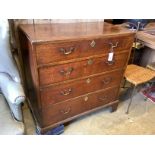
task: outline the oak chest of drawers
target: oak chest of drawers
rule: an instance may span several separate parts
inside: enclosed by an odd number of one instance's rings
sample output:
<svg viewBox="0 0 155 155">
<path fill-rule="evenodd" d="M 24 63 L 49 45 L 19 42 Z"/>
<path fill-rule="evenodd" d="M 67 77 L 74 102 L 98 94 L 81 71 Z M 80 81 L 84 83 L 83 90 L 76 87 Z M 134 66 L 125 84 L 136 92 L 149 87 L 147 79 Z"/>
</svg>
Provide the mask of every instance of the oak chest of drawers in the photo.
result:
<svg viewBox="0 0 155 155">
<path fill-rule="evenodd" d="M 71 120 L 77 117 L 107 106 L 112 106 L 112 111 L 116 110 L 118 103 L 118 98 L 121 81 L 128 61 L 134 38 L 134 33 L 120 27 L 107 24 L 103 22 L 79 23 L 51 24 L 29 25 L 21 25 L 19 26 L 20 54 L 21 62 L 23 65 L 26 84 L 26 90 L 31 109 L 34 115 L 36 121 L 37 129 L 42 133 L 60 124 Z"/>
</svg>

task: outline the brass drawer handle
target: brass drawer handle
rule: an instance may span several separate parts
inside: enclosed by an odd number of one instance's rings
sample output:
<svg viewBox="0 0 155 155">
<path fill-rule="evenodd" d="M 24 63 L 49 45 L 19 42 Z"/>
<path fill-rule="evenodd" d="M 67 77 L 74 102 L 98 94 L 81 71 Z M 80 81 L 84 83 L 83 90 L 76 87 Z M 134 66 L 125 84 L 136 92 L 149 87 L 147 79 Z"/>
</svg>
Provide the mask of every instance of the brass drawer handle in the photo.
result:
<svg viewBox="0 0 155 155">
<path fill-rule="evenodd" d="M 103 84 L 108 84 L 112 81 L 112 77 L 108 77 L 106 78 L 105 78 L 102 80 Z"/>
<path fill-rule="evenodd" d="M 105 97 L 100 97 L 99 100 L 104 101 L 106 101 L 108 98 L 108 96 L 103 96 Z"/>
<path fill-rule="evenodd" d="M 84 99 L 85 102 L 87 102 L 89 98 L 88 96 L 85 96 Z"/>
<path fill-rule="evenodd" d="M 74 69 L 72 68 L 74 67 L 71 67 L 66 70 L 62 69 L 60 72 L 61 74 L 67 76 L 71 74 Z"/>
<path fill-rule="evenodd" d="M 113 49 L 117 47 L 119 42 L 116 42 L 114 46 L 114 43 L 111 42 L 109 43 L 111 47 L 112 52 L 113 50 Z"/>
<path fill-rule="evenodd" d="M 61 113 L 66 114 L 68 114 L 71 110 L 70 106 L 67 110 L 61 110 Z"/>
<path fill-rule="evenodd" d="M 91 59 L 90 58 L 87 62 L 88 65 L 92 65 L 93 64 L 93 60 Z"/>
<path fill-rule="evenodd" d="M 110 66 L 115 64 L 115 63 L 114 59 L 113 61 L 106 61 L 105 63 Z"/>
<path fill-rule="evenodd" d="M 70 94 L 72 91 L 72 89 L 70 88 L 67 90 L 65 90 L 60 92 L 62 96 L 63 95 L 66 96 Z"/>
<path fill-rule="evenodd" d="M 94 48 L 96 44 L 97 43 L 93 40 L 90 44 L 90 46 Z"/>
<path fill-rule="evenodd" d="M 75 47 L 70 47 L 69 50 L 67 50 L 64 48 L 60 48 L 60 53 L 61 51 L 64 55 L 68 55 L 72 53 L 73 51 L 74 53 Z"/>
</svg>

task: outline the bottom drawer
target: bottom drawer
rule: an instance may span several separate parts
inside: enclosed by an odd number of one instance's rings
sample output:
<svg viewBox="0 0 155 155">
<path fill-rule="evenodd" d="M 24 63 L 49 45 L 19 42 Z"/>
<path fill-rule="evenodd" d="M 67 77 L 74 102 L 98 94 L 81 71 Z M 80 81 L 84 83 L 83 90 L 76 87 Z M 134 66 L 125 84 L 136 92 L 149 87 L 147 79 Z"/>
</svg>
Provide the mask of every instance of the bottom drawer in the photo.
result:
<svg viewBox="0 0 155 155">
<path fill-rule="evenodd" d="M 113 87 L 113 88 L 101 90 L 96 92 L 81 96 L 68 101 L 61 102 L 50 107 L 46 109 L 43 109 L 43 126 L 46 126 L 54 124 L 77 115 L 89 110 L 106 104 L 116 100 L 117 98 L 118 87 Z"/>
</svg>

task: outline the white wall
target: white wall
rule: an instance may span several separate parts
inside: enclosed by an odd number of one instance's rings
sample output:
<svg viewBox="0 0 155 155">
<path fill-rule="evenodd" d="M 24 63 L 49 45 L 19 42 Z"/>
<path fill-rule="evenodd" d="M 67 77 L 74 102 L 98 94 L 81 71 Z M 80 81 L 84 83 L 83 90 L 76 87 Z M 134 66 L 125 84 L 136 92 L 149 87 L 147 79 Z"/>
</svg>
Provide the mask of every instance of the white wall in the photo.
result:
<svg viewBox="0 0 155 155">
<path fill-rule="evenodd" d="M 47 23 L 68 23 L 73 22 L 71 23 L 80 22 L 89 22 L 100 21 L 104 21 L 104 19 L 18 19 L 14 20 L 16 24 L 20 24 L 18 23 L 23 24 L 32 24 L 34 21 L 36 24 Z"/>
</svg>

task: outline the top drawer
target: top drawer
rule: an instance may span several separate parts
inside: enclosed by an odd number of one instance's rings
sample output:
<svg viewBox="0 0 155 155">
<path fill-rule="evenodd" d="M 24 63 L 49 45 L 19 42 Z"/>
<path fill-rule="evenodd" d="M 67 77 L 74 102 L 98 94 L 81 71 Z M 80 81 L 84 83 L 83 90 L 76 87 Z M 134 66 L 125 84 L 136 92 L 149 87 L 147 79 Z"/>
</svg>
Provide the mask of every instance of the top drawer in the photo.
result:
<svg viewBox="0 0 155 155">
<path fill-rule="evenodd" d="M 88 40 L 76 41 L 70 42 L 56 43 L 52 43 L 46 44 L 48 43 L 42 44 L 37 44 L 36 47 L 37 63 L 38 65 L 42 64 L 46 64 L 51 63 L 58 61 L 62 61 L 76 58 L 80 58 L 89 56 L 101 54 L 108 53 L 111 48 L 112 44 L 115 46 L 116 45 L 118 46 L 114 48 L 115 53 L 116 52 L 120 52 L 118 51 L 123 50 L 129 49 L 132 46 L 133 38 L 132 36 L 125 36 L 121 37 L 115 37 L 103 38 Z"/>
</svg>

